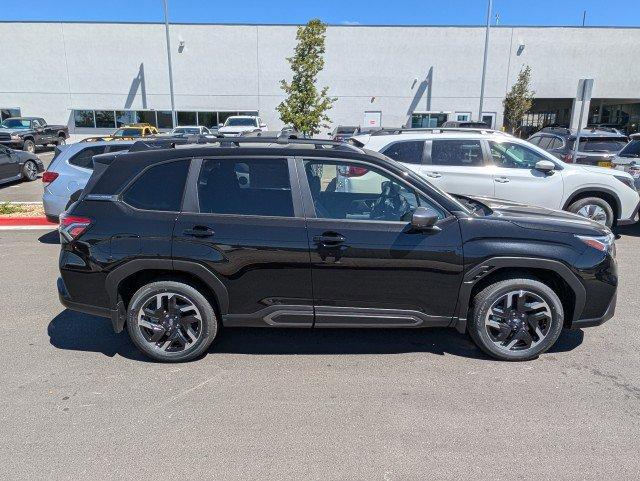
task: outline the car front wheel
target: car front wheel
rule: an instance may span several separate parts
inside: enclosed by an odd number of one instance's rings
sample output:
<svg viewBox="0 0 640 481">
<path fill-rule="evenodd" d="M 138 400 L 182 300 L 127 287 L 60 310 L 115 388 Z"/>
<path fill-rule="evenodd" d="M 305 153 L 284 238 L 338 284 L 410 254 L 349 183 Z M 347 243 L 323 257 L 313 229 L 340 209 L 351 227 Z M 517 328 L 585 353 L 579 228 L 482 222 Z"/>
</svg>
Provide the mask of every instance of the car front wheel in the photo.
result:
<svg viewBox="0 0 640 481">
<path fill-rule="evenodd" d="M 562 330 L 564 315 L 562 303 L 554 291 L 547 285 L 537 280 L 525 278 L 514 278 L 497 282 L 485 288 L 475 296 L 472 314 L 468 327 L 470 336 L 477 346 L 487 354 L 497 359 L 509 361 L 521 361 L 533 359 L 550 348 L 557 340 Z"/>
<path fill-rule="evenodd" d="M 590 197 L 577 200 L 570 205 L 567 210 L 605 225 L 608 227 L 612 226 L 615 220 L 614 212 L 610 204 L 602 198 L 596 197 Z"/>
<path fill-rule="evenodd" d="M 218 330 L 218 322 L 214 310 L 206 297 L 193 287 L 183 283 L 171 281 L 161 281 L 148 284 L 140 288 L 133 296 L 129 304 L 127 319 L 127 329 L 134 344 L 148 357 L 161 362 L 176 362 L 192 360 L 204 353 L 216 337 Z"/>
<path fill-rule="evenodd" d="M 37 167 L 34 161 L 26 161 L 23 167 L 22 171 L 23 179 L 29 181 L 33 181 L 37 179 L 38 175 Z"/>
</svg>

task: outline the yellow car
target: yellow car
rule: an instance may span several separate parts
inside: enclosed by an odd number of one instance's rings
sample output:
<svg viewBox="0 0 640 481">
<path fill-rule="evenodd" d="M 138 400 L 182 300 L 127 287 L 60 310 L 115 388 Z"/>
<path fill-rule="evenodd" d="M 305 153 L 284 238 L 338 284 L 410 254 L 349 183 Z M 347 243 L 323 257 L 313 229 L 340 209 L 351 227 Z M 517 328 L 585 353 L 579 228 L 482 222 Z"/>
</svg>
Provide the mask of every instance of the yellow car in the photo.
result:
<svg viewBox="0 0 640 481">
<path fill-rule="evenodd" d="M 116 130 L 112 135 L 112 137 L 117 138 L 127 137 L 128 138 L 133 138 L 144 137 L 158 134 L 157 128 L 149 124 L 145 123 L 140 123 L 136 124 L 130 124 Z"/>
</svg>

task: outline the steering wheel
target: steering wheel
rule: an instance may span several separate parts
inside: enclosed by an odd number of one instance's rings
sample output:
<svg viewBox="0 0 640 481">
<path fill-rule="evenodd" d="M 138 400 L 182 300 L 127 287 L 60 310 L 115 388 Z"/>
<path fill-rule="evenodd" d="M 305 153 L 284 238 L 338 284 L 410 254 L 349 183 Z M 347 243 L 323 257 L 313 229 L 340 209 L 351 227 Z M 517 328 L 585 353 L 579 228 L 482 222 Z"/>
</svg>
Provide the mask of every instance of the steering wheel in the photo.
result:
<svg viewBox="0 0 640 481">
<path fill-rule="evenodd" d="M 400 186 L 389 181 L 382 182 L 382 190 L 380 195 L 374 202 L 371 211 L 370 218 L 373 220 L 401 220 L 405 214 L 411 210 L 411 206 L 404 197 L 400 194 Z"/>
</svg>

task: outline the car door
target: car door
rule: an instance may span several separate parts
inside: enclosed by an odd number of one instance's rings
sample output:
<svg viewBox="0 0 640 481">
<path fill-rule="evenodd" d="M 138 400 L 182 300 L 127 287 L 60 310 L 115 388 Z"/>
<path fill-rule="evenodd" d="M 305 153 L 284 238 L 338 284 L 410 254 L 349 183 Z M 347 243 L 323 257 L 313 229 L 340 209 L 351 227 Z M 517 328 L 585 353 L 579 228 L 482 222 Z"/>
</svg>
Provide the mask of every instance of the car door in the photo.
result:
<svg viewBox="0 0 640 481">
<path fill-rule="evenodd" d="M 462 244 L 457 219 L 396 175 L 379 167 L 360 161 L 308 159 L 300 158 L 297 164 L 303 195 L 311 259 L 316 327 L 389 326 L 448 325 L 452 319 L 463 269 Z M 431 209 L 439 218 L 435 229 L 420 232 L 410 229 L 411 212 L 419 205 Z M 377 182 L 355 183 L 350 189 L 338 189 L 340 172 L 356 171 L 367 168 L 369 177 L 377 176 Z"/>
<path fill-rule="evenodd" d="M 0 181 L 4 181 L 16 177 L 20 172 L 20 166 L 16 155 L 11 153 L 9 149 L 3 146 L 0 146 Z"/>
<path fill-rule="evenodd" d="M 240 326 L 265 325 L 311 327 L 313 323 L 313 307 L 308 245 L 305 220 L 302 211 L 298 181 L 291 182 L 290 173 L 295 172 L 294 159 L 250 157 L 215 157 L 196 161 L 189 179 L 184 210 L 180 213 L 175 227 L 173 253 L 174 265 L 177 269 L 182 262 L 196 262 L 212 273 L 227 297 L 223 321 L 225 325 Z"/>
<path fill-rule="evenodd" d="M 494 193 L 493 177 L 491 168 L 486 165 L 481 141 L 477 139 L 448 139 L 436 139 L 427 141 L 425 147 L 425 161 L 416 170 L 429 181 L 433 183 L 448 193 L 464 195 L 487 196 L 492 197 Z"/>
<path fill-rule="evenodd" d="M 519 143 L 508 141 L 488 141 L 488 147 L 494 166 L 495 197 L 522 203 L 541 206 L 561 210 L 564 193 L 563 173 L 560 165 L 547 156 Z M 551 172 L 542 172 L 535 168 L 536 162 L 546 160 L 554 162 L 558 168 Z"/>
</svg>

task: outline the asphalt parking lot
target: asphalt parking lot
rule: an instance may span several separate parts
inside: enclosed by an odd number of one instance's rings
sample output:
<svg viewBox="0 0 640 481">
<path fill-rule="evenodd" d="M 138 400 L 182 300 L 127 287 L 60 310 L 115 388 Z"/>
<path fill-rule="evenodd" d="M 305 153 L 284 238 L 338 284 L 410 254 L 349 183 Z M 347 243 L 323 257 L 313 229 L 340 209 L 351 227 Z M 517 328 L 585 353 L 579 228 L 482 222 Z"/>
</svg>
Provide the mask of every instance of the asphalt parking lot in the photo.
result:
<svg viewBox="0 0 640 481">
<path fill-rule="evenodd" d="M 153 364 L 140 357 L 125 333 L 115 335 L 106 320 L 65 310 L 58 302 L 55 287 L 57 272 L 57 233 L 42 231 L 0 231 L 0 268 L 4 297 L 4 327 L 1 331 L 0 458 L 4 479 L 104 479 L 173 477 L 177 479 L 506 479 L 636 479 L 640 470 L 640 371 L 637 280 L 639 269 L 640 227 L 626 228 L 617 244 L 621 283 L 616 317 L 597 329 L 564 332 L 555 348 L 534 362 L 506 363 L 486 359 L 466 338 L 452 330 L 287 330 L 227 329 L 204 358 L 192 363 L 173 365 Z"/>
<path fill-rule="evenodd" d="M 2 185 L 0 185 L 0 203 L 5 202 L 42 202 L 43 185 L 40 179 L 30 182 L 24 182 L 20 181 Z M 53 157 L 54 153 L 54 147 L 47 147 L 43 148 L 39 148 L 36 153 L 43 162 L 46 170 Z"/>
</svg>

